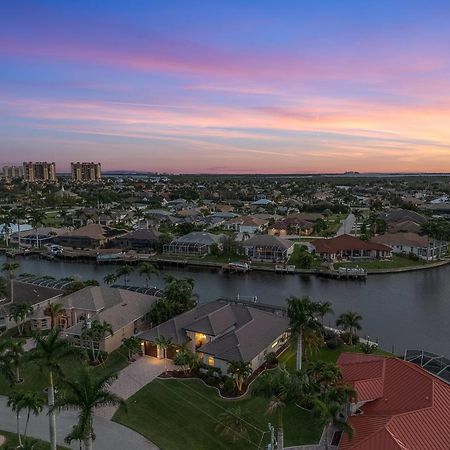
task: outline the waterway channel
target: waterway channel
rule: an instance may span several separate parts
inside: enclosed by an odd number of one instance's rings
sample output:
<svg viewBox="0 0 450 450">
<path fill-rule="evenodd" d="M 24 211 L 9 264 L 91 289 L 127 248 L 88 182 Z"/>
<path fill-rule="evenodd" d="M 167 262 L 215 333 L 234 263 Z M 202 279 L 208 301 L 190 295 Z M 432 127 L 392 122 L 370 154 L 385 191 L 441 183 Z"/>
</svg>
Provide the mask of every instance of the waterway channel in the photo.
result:
<svg viewBox="0 0 450 450">
<path fill-rule="evenodd" d="M 152 285 L 162 288 L 164 284 L 164 276 L 170 274 L 177 277 L 189 277 L 195 280 L 195 290 L 201 303 L 221 297 L 256 296 L 258 301 L 273 304 L 284 304 L 286 298 L 292 295 L 299 296 L 308 295 L 315 301 L 331 301 L 336 315 L 326 317 L 325 322 L 332 325 L 339 314 L 348 310 L 356 311 L 363 317 L 361 334 L 368 335 L 371 340 L 378 340 L 381 346 L 387 350 L 402 354 L 406 348 L 413 349 L 423 349 L 450 357 L 450 264 L 443 267 L 420 271 L 393 274 L 369 275 L 367 281 L 326 280 L 312 275 L 284 275 L 262 272 L 251 272 L 247 274 L 223 274 L 216 270 L 173 268 L 164 269 L 159 276 L 152 278 Z M 56 278 L 76 276 L 83 280 L 94 279 L 102 282 L 105 275 L 116 271 L 117 265 L 97 265 L 93 263 L 66 263 L 27 258 L 16 258 L 16 262 L 20 263 L 19 273 L 24 272 L 40 275 L 50 275 Z M 131 284 L 144 286 L 146 281 L 135 272 L 131 276 Z M 5 261 L 5 257 L 0 255 L 0 264 Z"/>
</svg>

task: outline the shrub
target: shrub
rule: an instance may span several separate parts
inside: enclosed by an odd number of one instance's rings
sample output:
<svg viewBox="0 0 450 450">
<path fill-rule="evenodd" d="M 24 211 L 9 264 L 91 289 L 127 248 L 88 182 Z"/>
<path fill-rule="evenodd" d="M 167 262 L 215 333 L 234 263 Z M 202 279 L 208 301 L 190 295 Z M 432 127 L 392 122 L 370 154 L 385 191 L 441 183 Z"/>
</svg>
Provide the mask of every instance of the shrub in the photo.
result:
<svg viewBox="0 0 450 450">
<path fill-rule="evenodd" d="M 414 261 L 418 261 L 420 259 L 419 256 L 412 252 L 410 252 L 408 256 L 409 259 Z"/>
<path fill-rule="evenodd" d="M 277 356 L 274 352 L 270 352 L 266 354 L 264 358 L 266 364 L 267 363 L 269 365 L 277 364 L 278 360 Z"/>
<path fill-rule="evenodd" d="M 326 344 L 327 348 L 332 349 L 336 349 L 340 348 L 343 344 L 343 340 L 338 337 L 333 337 L 335 338 L 328 339 L 326 342 Z"/>
<path fill-rule="evenodd" d="M 350 342 L 350 338 L 351 334 L 349 332 L 345 332 L 341 334 L 341 339 L 347 344 L 351 343 Z M 355 345 L 359 343 L 359 336 L 355 334 L 353 334 L 352 339 L 352 344 Z"/>
<path fill-rule="evenodd" d="M 369 354 L 373 353 L 377 346 L 376 344 L 371 344 L 370 342 L 366 342 L 364 343 L 360 343 L 360 348 L 365 354 Z"/>
<path fill-rule="evenodd" d="M 235 384 L 231 377 L 226 377 L 225 381 L 223 383 L 223 393 L 227 395 L 229 395 L 233 393 L 235 389 Z"/>
</svg>

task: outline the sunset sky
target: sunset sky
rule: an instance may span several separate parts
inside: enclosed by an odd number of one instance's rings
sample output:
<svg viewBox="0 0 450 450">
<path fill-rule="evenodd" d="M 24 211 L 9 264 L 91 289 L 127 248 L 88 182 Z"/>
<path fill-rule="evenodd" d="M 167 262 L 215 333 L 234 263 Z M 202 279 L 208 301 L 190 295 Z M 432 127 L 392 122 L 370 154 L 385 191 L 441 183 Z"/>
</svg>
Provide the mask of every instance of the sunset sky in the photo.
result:
<svg viewBox="0 0 450 450">
<path fill-rule="evenodd" d="M 264 173 L 341 172 L 351 170 L 363 172 L 450 172 L 450 0 L 297 0 L 293 1 L 173 0 L 38 1 L 0 0 L 0 164 L 20 163 L 25 160 L 55 160 L 58 172 L 67 170 L 71 160 L 101 161 L 105 171 L 118 169 L 173 172 Z"/>
</svg>

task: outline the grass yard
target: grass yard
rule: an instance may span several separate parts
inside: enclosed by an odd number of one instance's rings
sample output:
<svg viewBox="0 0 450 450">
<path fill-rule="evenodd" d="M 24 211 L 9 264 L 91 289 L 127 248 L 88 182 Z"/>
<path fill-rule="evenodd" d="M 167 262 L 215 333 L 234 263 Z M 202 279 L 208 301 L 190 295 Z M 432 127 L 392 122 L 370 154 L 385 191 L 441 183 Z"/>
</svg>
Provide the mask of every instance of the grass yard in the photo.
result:
<svg viewBox="0 0 450 450">
<path fill-rule="evenodd" d="M 18 443 L 17 435 L 14 433 L 5 432 L 0 430 L 0 434 L 6 438 L 4 445 L 0 446 L 0 449 L 12 449 L 17 447 Z M 32 441 L 37 443 L 33 446 L 33 450 L 49 450 L 51 445 L 47 442 L 31 438 Z M 68 450 L 68 447 L 57 446 L 58 450 Z"/>
<path fill-rule="evenodd" d="M 127 401 L 127 412 L 121 407 L 112 419 L 137 431 L 165 450 L 237 450 L 257 448 L 261 442 L 266 445 L 268 441 L 267 432 L 269 422 L 276 424 L 278 419 L 265 414 L 268 400 L 261 397 L 251 397 L 241 400 L 224 400 L 219 398 L 215 389 L 205 386 L 200 380 L 156 379 L 138 392 Z M 287 406 L 284 412 L 285 446 L 297 444 L 316 443 L 319 439 L 323 428 L 309 413 L 294 406 Z M 250 416 L 250 441 L 239 441 L 235 443 L 226 440 L 215 431 L 218 416 L 225 410 L 238 406 Z"/>
<path fill-rule="evenodd" d="M 330 349 L 326 347 L 323 348 L 309 357 L 308 360 L 310 361 L 323 360 L 321 361 L 331 362 L 335 363 L 342 352 L 362 353 L 362 351 L 358 345 L 348 346 L 350 345 L 344 345 L 343 347 L 336 349 Z M 296 358 L 296 349 L 295 345 L 291 345 L 280 355 L 279 359 L 280 363 L 285 365 L 287 369 L 291 371 L 295 370 Z M 392 354 L 384 351 L 380 349 L 375 349 L 374 354 L 379 355 L 392 356 Z"/>
<path fill-rule="evenodd" d="M 0 376 L 0 395 L 9 395 L 13 389 L 20 390 L 42 392 L 43 397 L 46 395 L 44 391 L 48 384 L 48 381 L 46 372 L 39 369 L 35 362 L 27 362 L 26 360 L 20 370 L 21 376 L 24 380 L 24 382 L 18 385 L 10 386 L 10 385 L 3 376 Z M 125 349 L 119 348 L 108 356 L 104 366 L 98 366 L 95 370 L 111 370 L 118 371 L 124 368 L 128 365 L 127 353 Z M 63 373 L 67 373 L 72 372 L 81 366 L 82 362 L 71 360 L 63 363 L 62 365 Z"/>
<path fill-rule="evenodd" d="M 382 269 L 391 269 L 413 267 L 418 267 L 427 265 L 427 262 L 420 260 L 416 261 L 411 259 L 407 257 L 398 256 L 394 256 L 391 260 L 383 261 L 373 260 L 375 261 L 367 261 L 343 263 L 335 263 L 334 266 L 335 268 L 344 267 L 354 267 L 358 266 L 363 268 L 367 270 Z"/>
</svg>

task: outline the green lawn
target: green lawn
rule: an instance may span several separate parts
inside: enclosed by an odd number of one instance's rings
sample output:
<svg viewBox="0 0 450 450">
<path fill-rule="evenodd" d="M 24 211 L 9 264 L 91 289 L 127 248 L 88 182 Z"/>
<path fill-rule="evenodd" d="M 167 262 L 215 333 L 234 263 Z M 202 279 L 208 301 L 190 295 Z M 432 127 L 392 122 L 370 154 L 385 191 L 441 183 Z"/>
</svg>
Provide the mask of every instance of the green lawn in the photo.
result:
<svg viewBox="0 0 450 450">
<path fill-rule="evenodd" d="M 367 270 L 380 269 L 390 269 L 412 267 L 416 267 L 428 265 L 425 261 L 421 260 L 416 261 L 411 259 L 407 257 L 398 256 L 394 256 L 391 260 L 383 261 L 376 260 L 372 261 L 367 261 L 342 263 L 338 263 L 334 264 L 334 268 L 345 267 L 354 267 L 358 266 L 363 268 Z"/>
<path fill-rule="evenodd" d="M 3 431 L 0 430 L 0 435 L 2 435 L 7 439 L 4 445 L 0 446 L 0 449 L 11 449 L 16 448 L 18 444 L 18 440 L 16 434 Z M 36 443 L 33 448 L 33 450 L 49 450 L 51 445 L 47 442 L 31 438 L 31 440 Z M 58 450 L 68 450 L 68 447 L 58 446 Z"/>
<path fill-rule="evenodd" d="M 45 395 L 44 390 L 48 384 L 47 376 L 46 372 L 40 370 L 35 362 L 31 362 L 25 361 L 20 371 L 24 382 L 20 384 L 11 387 L 4 377 L 0 375 L 0 395 L 9 395 L 13 389 L 20 390 L 40 392 Z M 112 370 L 119 371 L 128 365 L 127 354 L 125 350 L 120 348 L 110 354 L 103 366 L 98 366 L 95 370 Z M 69 373 L 81 366 L 82 362 L 74 360 L 63 362 L 62 367 L 63 373 Z"/>
<path fill-rule="evenodd" d="M 218 449 L 235 450 L 246 448 L 258 448 L 262 438 L 263 445 L 268 443 L 266 430 L 268 422 L 276 424 L 276 418 L 266 415 L 267 399 L 260 397 L 251 397 L 241 400 L 224 400 L 219 397 L 215 389 L 206 386 L 199 380 L 156 379 L 138 392 L 127 401 L 127 412 L 122 408 L 114 415 L 114 420 L 137 431 L 165 450 L 214 450 Z M 320 437 L 323 428 L 309 413 L 294 406 L 287 406 L 284 412 L 285 445 L 316 443 Z M 223 411 L 238 405 L 251 416 L 249 428 L 251 442 L 242 442 L 233 443 L 226 440 L 215 431 L 218 415 Z"/>
<path fill-rule="evenodd" d="M 330 349 L 326 347 L 323 348 L 309 357 L 308 358 L 309 361 L 313 361 L 320 360 L 335 363 L 342 352 L 362 353 L 361 349 L 358 345 L 348 346 L 350 345 L 345 345 L 340 348 L 336 349 Z M 296 358 L 296 349 L 295 345 L 290 345 L 280 356 L 279 361 L 286 366 L 288 370 L 295 370 Z M 380 349 L 375 349 L 374 354 L 389 356 L 393 355 Z"/>
</svg>

